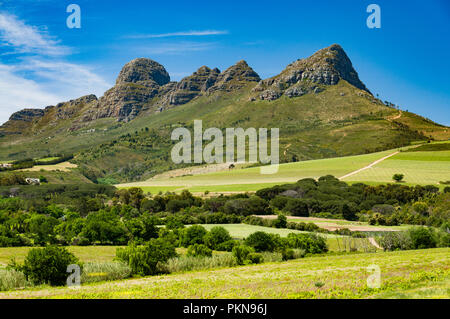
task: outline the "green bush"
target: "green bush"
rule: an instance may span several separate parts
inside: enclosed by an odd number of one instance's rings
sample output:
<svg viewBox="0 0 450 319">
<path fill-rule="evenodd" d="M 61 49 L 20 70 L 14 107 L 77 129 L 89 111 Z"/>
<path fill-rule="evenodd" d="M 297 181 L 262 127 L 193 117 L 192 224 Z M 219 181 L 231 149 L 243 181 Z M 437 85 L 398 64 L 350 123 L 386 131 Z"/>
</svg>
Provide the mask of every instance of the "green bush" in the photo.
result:
<svg viewBox="0 0 450 319">
<path fill-rule="evenodd" d="M 237 265 L 236 258 L 230 253 L 223 253 L 225 254 L 214 255 L 211 257 L 199 257 L 181 256 L 176 258 L 172 258 L 162 266 L 168 272 L 172 273 L 189 271 L 200 270 L 212 269 L 217 268 L 226 268 L 233 267 Z"/>
<path fill-rule="evenodd" d="M 385 232 L 381 237 L 377 239 L 378 244 L 386 251 L 404 250 L 413 249 L 413 244 L 409 235 L 408 232 Z"/>
<path fill-rule="evenodd" d="M 129 265 L 133 274 L 142 276 L 159 274 L 164 272 L 160 266 L 168 261 L 169 259 L 177 256 L 174 246 L 170 242 L 157 238 L 159 239 L 151 239 L 145 246 L 137 246 L 133 243 L 125 248 L 117 248 L 116 253 L 116 257 Z"/>
<path fill-rule="evenodd" d="M 290 198 L 285 206 L 284 210 L 291 213 L 294 216 L 299 216 L 308 217 L 309 215 L 309 211 L 308 206 L 306 201 L 302 199 L 292 198 Z"/>
<path fill-rule="evenodd" d="M 219 251 L 223 251 L 232 252 L 233 248 L 238 245 L 239 245 L 239 241 L 235 240 L 230 240 L 225 242 L 224 242 L 218 245 L 217 244 L 216 250 Z"/>
<path fill-rule="evenodd" d="M 279 214 L 277 218 L 273 223 L 273 227 L 278 228 L 287 228 L 287 217 L 285 215 Z"/>
<path fill-rule="evenodd" d="M 26 287 L 31 286 L 31 282 L 30 284 L 26 279 L 25 275 L 21 272 L 13 269 L 0 269 L 0 291 L 5 291 L 17 289 Z"/>
<path fill-rule="evenodd" d="M 188 247 L 187 256 L 198 257 L 211 257 L 212 255 L 212 250 L 206 246 L 202 244 L 195 244 Z"/>
<path fill-rule="evenodd" d="M 409 228 L 408 233 L 411 239 L 413 249 L 418 249 L 435 248 L 437 245 L 437 239 L 435 235 L 431 229 L 424 227 L 414 227 L 410 229 Z"/>
<path fill-rule="evenodd" d="M 254 248 L 256 252 L 270 251 L 274 251 L 277 246 L 277 244 L 273 236 L 270 234 L 263 232 L 259 231 L 261 232 L 256 232 L 250 235 L 245 239 L 245 243 L 246 245 Z"/>
<path fill-rule="evenodd" d="M 249 253 L 246 259 L 249 262 L 247 263 L 255 264 L 259 264 L 263 262 L 263 255 L 259 253 Z"/>
<path fill-rule="evenodd" d="M 313 234 L 296 234 L 292 233 L 287 236 L 287 243 L 290 248 L 301 249 L 305 251 L 306 253 L 315 254 L 323 253 L 328 251 L 327 243 L 324 237 Z"/>
<path fill-rule="evenodd" d="M 251 247 L 244 245 L 238 245 L 240 246 L 235 246 L 232 251 L 233 255 L 236 259 L 237 264 L 242 265 L 244 265 L 247 260 L 249 254 L 254 253 L 254 249 Z"/>
<path fill-rule="evenodd" d="M 34 248 L 29 251 L 24 261 L 23 265 L 19 265 L 13 262 L 11 266 L 14 269 L 23 272 L 27 280 L 36 285 L 43 284 L 48 284 L 55 286 L 65 285 L 69 274 L 67 271 L 68 266 L 74 264 L 82 266 L 77 258 L 70 252 L 66 248 L 54 246 L 48 246 L 44 248 Z"/>
<path fill-rule="evenodd" d="M 188 227 L 183 230 L 181 238 L 181 245 L 184 247 L 189 247 L 190 245 L 199 244 L 204 244 L 204 237 L 207 233 L 207 230 L 202 226 L 198 225 L 194 225 L 189 227 Z"/>
<path fill-rule="evenodd" d="M 232 238 L 229 232 L 224 227 L 216 226 L 211 229 L 204 237 L 204 242 L 208 247 L 212 249 L 217 250 L 218 246 L 223 243 L 232 240 Z"/>
</svg>

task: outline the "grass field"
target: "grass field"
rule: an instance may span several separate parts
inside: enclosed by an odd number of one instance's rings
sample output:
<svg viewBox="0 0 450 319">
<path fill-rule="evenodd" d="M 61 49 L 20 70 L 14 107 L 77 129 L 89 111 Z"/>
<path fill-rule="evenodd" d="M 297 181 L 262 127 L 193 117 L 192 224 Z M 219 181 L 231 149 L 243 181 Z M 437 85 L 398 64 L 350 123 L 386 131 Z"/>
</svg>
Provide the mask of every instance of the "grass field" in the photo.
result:
<svg viewBox="0 0 450 319">
<path fill-rule="evenodd" d="M 110 282 L 90 284 L 77 289 L 42 287 L 19 291 L 0 293 L 0 298 L 175 298 L 200 299 L 223 298 L 395 298 L 450 298 L 450 248 L 424 250 L 337 255 L 311 257 L 290 261 L 205 271 L 192 272 Z M 367 288 L 367 279 L 372 273 L 366 268 L 370 265 L 377 265 L 381 271 L 381 288 Z"/>
<path fill-rule="evenodd" d="M 397 173 L 405 174 L 404 182 L 411 184 L 419 184 L 423 185 L 427 184 L 436 185 L 441 181 L 445 181 L 450 180 L 450 151 L 422 152 L 402 152 L 374 166 L 349 177 L 344 179 L 346 181 L 373 182 L 392 182 L 392 176 Z"/>
<path fill-rule="evenodd" d="M 398 149 L 363 155 L 281 164 L 277 173 L 270 175 L 261 175 L 259 167 L 236 169 L 210 173 L 169 178 L 165 177 L 151 179 L 147 181 L 116 185 L 120 188 L 135 187 L 141 187 L 147 192 L 154 193 L 170 191 L 179 192 L 186 188 L 194 193 L 203 193 L 207 191 L 216 193 L 225 192 L 252 192 L 262 188 L 284 183 L 291 183 L 303 178 L 316 178 L 329 174 L 340 178 L 350 173 L 363 169 L 355 174 L 341 179 L 349 183 L 358 182 L 364 182 L 373 185 L 392 182 L 392 176 L 397 173 L 405 174 L 404 185 L 434 185 L 444 188 L 438 182 L 450 180 L 450 150 L 443 150 L 431 151 L 433 145 L 441 145 L 437 149 L 442 149 L 442 145 L 446 145 L 450 143 L 437 143 L 420 146 L 426 151 L 415 151 L 410 147 L 403 148 L 402 151 L 370 167 L 370 164 L 395 153 Z"/>
<path fill-rule="evenodd" d="M 117 246 L 69 246 L 68 249 L 83 262 L 91 262 L 95 261 L 99 262 L 112 261 L 115 256 Z M 3 246 L 0 250 L 0 265 L 7 265 L 14 256 L 17 262 L 22 262 L 31 247 L 9 247 L 3 248 Z"/>
<path fill-rule="evenodd" d="M 410 225 L 390 226 L 385 226 L 379 225 L 375 226 L 371 225 L 366 222 L 354 221 L 350 221 L 337 219 L 333 219 L 310 217 L 301 217 L 287 216 L 288 222 L 298 222 L 313 223 L 321 227 L 329 230 L 333 230 L 337 228 L 347 228 L 353 231 L 375 232 L 386 231 L 397 231 L 404 230 L 410 227 Z M 265 216 L 258 216 L 264 218 L 276 218 L 276 215 L 267 215 Z"/>
<path fill-rule="evenodd" d="M 395 152 L 391 150 L 377 153 L 355 156 L 290 163 L 280 165 L 278 173 L 270 175 L 261 175 L 259 167 L 245 168 L 199 175 L 170 178 L 151 179 L 143 182 L 130 183 L 117 185 L 119 188 L 136 187 L 142 187 L 147 191 L 159 192 L 159 190 L 164 191 L 169 187 L 173 190 L 177 190 L 188 189 L 194 192 L 203 192 L 207 190 L 211 192 L 230 191 L 253 191 L 263 187 L 269 187 L 277 184 L 284 183 L 295 182 L 300 179 L 310 177 L 317 178 L 329 174 L 339 177 L 366 166 L 377 160 Z"/>
<path fill-rule="evenodd" d="M 308 233 L 302 231 L 287 229 L 283 229 L 268 227 L 259 226 L 244 224 L 205 224 L 201 226 L 204 226 L 208 231 L 215 226 L 219 226 L 223 227 L 228 230 L 231 236 L 236 239 L 242 239 L 256 232 L 261 231 L 274 234 L 278 234 L 282 237 L 286 237 L 289 233 Z M 329 238 L 333 238 L 337 235 L 323 234 L 321 235 Z"/>
</svg>

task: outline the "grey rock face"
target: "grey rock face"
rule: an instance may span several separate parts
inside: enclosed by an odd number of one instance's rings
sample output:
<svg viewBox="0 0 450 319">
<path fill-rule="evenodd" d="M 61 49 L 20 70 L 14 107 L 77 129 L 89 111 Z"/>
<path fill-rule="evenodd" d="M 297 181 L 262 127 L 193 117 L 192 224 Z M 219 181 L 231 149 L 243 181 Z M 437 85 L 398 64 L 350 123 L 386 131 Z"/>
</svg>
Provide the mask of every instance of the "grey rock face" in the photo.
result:
<svg viewBox="0 0 450 319">
<path fill-rule="evenodd" d="M 122 69 L 116 81 L 116 84 L 129 83 L 146 84 L 146 82 L 151 81 L 155 82 L 157 85 L 161 86 L 166 84 L 170 82 L 170 77 L 168 73 L 162 65 L 150 59 L 142 58 L 138 58 L 126 64 Z"/>
<path fill-rule="evenodd" d="M 276 95 L 268 93 L 274 91 L 281 91 L 281 93 L 289 97 L 296 97 L 311 93 L 320 93 L 324 89 L 320 86 L 329 85 L 336 85 L 341 79 L 345 80 L 354 86 L 371 94 L 359 79 L 357 72 L 354 69 L 350 60 L 344 51 L 340 46 L 336 44 L 319 51 L 307 59 L 301 59 L 292 63 L 280 74 L 272 78 L 261 81 L 258 84 L 253 90 L 255 92 L 265 92 L 259 96 L 262 99 L 270 99 L 277 98 Z"/>
<path fill-rule="evenodd" d="M 24 109 L 22 110 L 14 113 L 10 116 L 9 120 L 12 121 L 18 121 L 31 122 L 35 119 L 44 116 L 44 110 L 40 109 Z"/>
<path fill-rule="evenodd" d="M 170 77 L 164 67 L 155 61 L 148 59 L 140 58 L 132 61 L 126 64 L 121 71 L 116 81 L 116 85 L 105 93 L 105 95 L 99 100 L 97 112 L 92 112 L 84 118 L 89 119 L 108 117 L 114 117 L 121 121 L 128 121 L 134 119 L 140 112 L 145 104 L 147 103 L 158 94 L 160 87 L 169 83 Z"/>
<path fill-rule="evenodd" d="M 261 80 L 258 74 L 248 65 L 246 61 L 241 60 L 220 74 L 217 78 L 216 82 L 208 91 L 213 92 L 218 90 L 227 91 L 232 91 L 243 87 L 250 82 L 258 82 Z"/>
<path fill-rule="evenodd" d="M 217 68 L 211 69 L 205 66 L 203 66 L 195 72 L 192 75 L 182 79 L 176 86 L 173 92 L 171 92 L 168 100 L 169 104 L 173 105 L 177 105 L 184 104 L 188 102 L 203 93 L 207 92 L 210 87 L 215 83 L 220 72 Z"/>
</svg>

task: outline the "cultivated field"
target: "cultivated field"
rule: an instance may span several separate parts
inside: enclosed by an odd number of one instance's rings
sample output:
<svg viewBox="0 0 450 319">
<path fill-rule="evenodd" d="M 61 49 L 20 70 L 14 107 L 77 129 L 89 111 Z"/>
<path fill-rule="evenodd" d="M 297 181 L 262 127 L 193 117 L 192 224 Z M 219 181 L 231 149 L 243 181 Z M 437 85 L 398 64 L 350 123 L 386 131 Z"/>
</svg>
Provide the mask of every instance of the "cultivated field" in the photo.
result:
<svg viewBox="0 0 450 319">
<path fill-rule="evenodd" d="M 240 192 L 253 192 L 259 189 L 285 183 L 292 183 L 304 178 L 316 178 L 326 175 L 334 175 L 349 183 L 360 182 L 371 184 L 388 183 L 392 182 L 392 176 L 397 173 L 404 174 L 404 185 L 434 185 L 444 188 L 439 182 L 450 180 L 450 150 L 434 151 L 403 152 L 412 147 L 401 148 L 372 154 L 281 164 L 278 173 L 270 175 L 261 175 L 259 167 L 230 169 L 211 173 L 203 173 L 199 170 L 191 176 L 164 175 L 146 181 L 116 185 L 120 188 L 140 187 L 147 192 L 154 193 L 170 191 L 179 192 L 186 188 L 194 193 L 203 193 L 207 191 L 215 193 Z"/>
<path fill-rule="evenodd" d="M 333 231 L 337 229 L 341 229 L 346 228 L 352 231 L 371 232 L 375 232 L 396 231 L 405 230 L 410 227 L 410 225 L 392 226 L 385 226 L 379 225 L 375 226 L 371 225 L 366 222 L 352 221 L 333 219 L 310 217 L 305 217 L 287 216 L 288 221 L 293 222 L 297 222 L 314 223 L 320 227 L 328 230 Z M 277 215 L 266 215 L 264 216 L 257 216 L 263 218 L 273 219 L 277 218 Z"/>
<path fill-rule="evenodd" d="M 261 231 L 268 233 L 277 234 L 282 237 L 286 237 L 289 233 L 307 233 L 307 232 L 282 228 L 276 228 L 259 226 L 244 224 L 205 224 L 201 225 L 209 231 L 213 227 L 219 226 L 223 227 L 228 230 L 231 236 L 236 239 L 242 239 L 247 237 L 253 233 Z M 335 235 L 325 234 L 321 235 L 330 238 L 341 237 Z"/>
<path fill-rule="evenodd" d="M 281 164 L 278 173 L 270 175 L 261 175 L 259 167 L 245 168 L 198 175 L 173 178 L 168 178 L 152 179 L 142 182 L 123 184 L 117 185 L 122 188 L 131 187 L 143 187 L 145 190 L 154 192 L 160 190 L 165 191 L 169 187 L 173 190 L 189 189 L 193 192 L 204 191 L 208 190 L 212 192 L 225 191 L 255 191 L 260 188 L 272 186 L 281 183 L 289 183 L 295 182 L 300 179 L 309 177 L 316 178 L 330 174 L 339 177 L 364 167 L 377 160 L 391 154 L 397 150 L 393 150 L 364 155 L 318 160 Z"/>
<path fill-rule="evenodd" d="M 290 261 L 205 271 L 201 271 L 93 284 L 83 286 L 79 289 L 42 287 L 38 290 L 34 289 L 11 292 L 0 293 L 0 298 L 195 298 L 349 298 L 450 298 L 450 248 L 436 249 L 358 254 L 334 255 L 311 257 Z M 367 279 L 372 273 L 367 269 L 371 265 L 377 265 L 381 271 L 381 285 L 380 289 L 367 287 Z"/>
</svg>

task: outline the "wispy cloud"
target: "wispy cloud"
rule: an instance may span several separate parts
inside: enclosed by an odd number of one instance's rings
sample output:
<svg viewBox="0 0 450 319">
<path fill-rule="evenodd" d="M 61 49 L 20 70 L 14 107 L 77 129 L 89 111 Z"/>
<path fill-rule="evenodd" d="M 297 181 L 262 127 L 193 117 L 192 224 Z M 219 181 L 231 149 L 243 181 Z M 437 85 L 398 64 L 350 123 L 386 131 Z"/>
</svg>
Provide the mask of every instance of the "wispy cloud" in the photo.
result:
<svg viewBox="0 0 450 319">
<path fill-rule="evenodd" d="M 0 40 L 3 46 L 7 46 L 13 49 L 12 53 L 25 53 L 44 54 L 50 56 L 60 56 L 70 54 L 70 49 L 62 45 L 56 40 L 49 36 L 45 30 L 40 30 L 36 27 L 25 24 L 25 22 L 20 20 L 15 16 L 5 13 L 0 13 Z"/>
<path fill-rule="evenodd" d="M 71 53 L 71 49 L 63 45 L 49 34 L 45 27 L 41 29 L 27 24 L 16 17 L 7 13 L 0 12 L 0 38 L 3 54 L 15 55 L 15 59 L 9 60 L 8 64 L 0 61 L 0 123 L 5 122 L 13 112 L 26 108 L 39 108 L 92 93 L 100 96 L 111 86 L 87 66 L 67 62 L 65 57 Z"/>
<path fill-rule="evenodd" d="M 149 55 L 181 55 L 185 54 L 189 52 L 193 52 L 204 51 L 214 49 L 218 44 L 214 42 L 191 42 L 177 42 L 173 43 L 169 42 L 165 43 L 156 43 L 152 45 L 144 46 L 139 47 L 138 51 L 142 54 Z"/>
<path fill-rule="evenodd" d="M 228 31 L 224 30 L 203 30 L 201 31 L 185 31 L 169 33 L 154 34 L 150 34 L 134 35 L 126 36 L 126 38 L 135 39 L 146 39 L 157 38 L 178 37 L 194 37 L 205 36 L 220 35 L 224 35 L 228 34 Z"/>
</svg>

